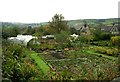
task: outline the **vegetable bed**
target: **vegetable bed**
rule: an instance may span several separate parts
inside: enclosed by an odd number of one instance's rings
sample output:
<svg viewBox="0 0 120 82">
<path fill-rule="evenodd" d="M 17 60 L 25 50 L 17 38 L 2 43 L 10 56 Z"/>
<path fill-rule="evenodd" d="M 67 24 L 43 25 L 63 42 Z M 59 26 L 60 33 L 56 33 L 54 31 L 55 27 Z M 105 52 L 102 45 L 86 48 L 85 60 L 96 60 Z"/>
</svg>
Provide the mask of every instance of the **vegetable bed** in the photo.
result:
<svg viewBox="0 0 120 82">
<path fill-rule="evenodd" d="M 55 69 L 56 69 L 57 72 L 61 72 L 59 73 L 61 74 L 63 78 L 68 79 L 77 79 L 94 80 L 109 80 L 107 79 L 111 80 L 116 77 L 117 77 L 118 74 L 117 59 L 116 60 L 102 57 L 98 56 L 100 55 L 91 54 L 79 51 L 74 51 L 75 50 L 71 51 L 68 51 L 63 54 L 68 58 L 64 59 L 58 59 L 53 57 L 52 59 L 52 55 L 48 54 L 50 56 L 48 56 L 44 54 L 41 56 L 46 59 L 44 60 L 46 61 Z"/>
</svg>

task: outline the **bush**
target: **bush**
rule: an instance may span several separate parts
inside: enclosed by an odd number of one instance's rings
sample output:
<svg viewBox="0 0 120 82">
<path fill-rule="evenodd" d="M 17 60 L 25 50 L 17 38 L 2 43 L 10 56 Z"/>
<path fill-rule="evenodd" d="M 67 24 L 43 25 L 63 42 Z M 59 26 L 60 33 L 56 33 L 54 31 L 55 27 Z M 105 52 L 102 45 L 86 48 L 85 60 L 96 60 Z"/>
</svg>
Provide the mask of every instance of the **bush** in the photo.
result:
<svg viewBox="0 0 120 82">
<path fill-rule="evenodd" d="M 83 35 L 79 36 L 77 40 L 81 42 L 87 42 L 85 43 L 89 42 L 92 42 L 94 37 L 91 35 Z"/>
<path fill-rule="evenodd" d="M 73 43 L 71 44 L 74 49 L 78 49 L 78 50 L 82 48 L 84 44 L 80 42 L 76 42 L 78 43 Z"/>
<path fill-rule="evenodd" d="M 97 47 L 96 46 L 95 51 L 102 54 L 106 54 L 110 56 L 118 56 L 119 52 L 120 51 L 116 48 L 107 48 L 101 47 Z"/>
<path fill-rule="evenodd" d="M 8 43 L 9 44 L 3 44 L 2 47 L 2 76 L 4 81 L 4 78 L 7 78 L 13 82 L 19 81 L 18 82 L 22 81 L 26 81 L 25 82 L 32 77 L 34 77 L 38 76 L 38 75 L 40 71 L 38 71 L 38 69 L 34 63 L 33 63 L 32 59 L 25 55 L 30 55 L 25 51 L 28 50 L 24 47 L 20 45 L 16 44 L 12 44 Z"/>
<path fill-rule="evenodd" d="M 114 55 L 117 56 L 118 56 L 119 52 L 120 51 L 116 48 L 114 48 L 113 51 L 114 51 Z"/>
<path fill-rule="evenodd" d="M 104 32 L 100 34 L 102 35 L 100 36 L 101 38 L 101 40 L 110 40 L 111 36 L 111 34 L 109 33 Z"/>
<path fill-rule="evenodd" d="M 106 53 L 106 49 L 102 47 L 97 47 L 95 48 L 96 52 L 104 54 Z"/>
<path fill-rule="evenodd" d="M 111 34 L 107 32 L 103 32 L 99 29 L 97 29 L 93 31 L 94 40 L 96 41 L 103 40 L 110 40 L 111 36 Z"/>
<path fill-rule="evenodd" d="M 111 41 L 105 40 L 107 41 L 95 41 L 91 43 L 92 45 L 101 46 L 112 46 L 112 45 Z"/>
<path fill-rule="evenodd" d="M 106 53 L 109 55 L 114 56 L 118 56 L 119 51 L 118 50 L 117 48 L 112 48 L 114 49 L 110 49 L 106 50 Z"/>
<path fill-rule="evenodd" d="M 81 36 L 77 38 L 80 40 L 78 41 L 83 42 L 87 42 L 87 37 L 85 36 Z"/>
<path fill-rule="evenodd" d="M 120 36 L 113 36 L 115 37 L 111 37 L 111 40 L 112 44 L 120 48 Z"/>
<path fill-rule="evenodd" d="M 54 45 L 52 44 L 48 44 L 47 47 L 49 49 L 54 49 Z"/>
<path fill-rule="evenodd" d="M 113 55 L 113 50 L 109 49 L 105 51 L 107 52 L 106 53 L 109 55 Z"/>
<path fill-rule="evenodd" d="M 37 51 L 39 50 L 41 46 L 39 40 L 37 39 L 34 39 L 30 40 L 27 44 L 27 48 Z"/>
<path fill-rule="evenodd" d="M 66 43 L 70 40 L 68 38 L 69 36 L 69 32 L 65 31 L 61 31 L 61 33 L 57 34 L 55 34 L 56 41 L 59 43 Z"/>
</svg>

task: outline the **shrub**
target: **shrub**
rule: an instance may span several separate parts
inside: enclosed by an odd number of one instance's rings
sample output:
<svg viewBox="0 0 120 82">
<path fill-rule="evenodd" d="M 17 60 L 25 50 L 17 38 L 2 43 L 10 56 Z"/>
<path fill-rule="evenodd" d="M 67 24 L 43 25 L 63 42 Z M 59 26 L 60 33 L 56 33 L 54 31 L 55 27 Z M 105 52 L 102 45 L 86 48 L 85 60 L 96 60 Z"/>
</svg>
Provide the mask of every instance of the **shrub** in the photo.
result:
<svg viewBox="0 0 120 82">
<path fill-rule="evenodd" d="M 44 77 L 40 74 L 42 74 L 42 71 L 38 70 L 38 68 L 32 59 L 28 56 L 25 55 L 29 55 L 29 53 L 25 51 L 28 50 L 23 46 L 17 44 L 13 44 L 9 43 L 7 44 L 3 44 L 2 47 L 2 59 L 3 57 L 2 62 L 2 75 L 3 81 L 7 81 L 3 79 L 6 78 L 8 79 L 8 82 L 9 82 L 10 79 L 11 81 L 12 82 L 16 82 L 16 81 L 20 82 L 22 81 L 29 82 L 28 80 L 33 77 L 35 78 L 36 77 L 42 78 L 41 77 Z M 5 42 L 7 42 L 6 40 Z M 39 76 L 42 76 L 40 77 L 39 77 Z"/>
<path fill-rule="evenodd" d="M 106 53 L 106 49 L 102 47 L 97 47 L 95 48 L 96 52 L 104 54 Z"/>
<path fill-rule="evenodd" d="M 111 42 L 112 41 L 96 41 L 91 43 L 92 45 L 103 46 L 113 46 Z"/>
<path fill-rule="evenodd" d="M 110 40 L 111 34 L 107 32 L 103 32 L 99 29 L 97 29 L 93 31 L 94 40 L 96 41 L 103 40 Z"/>
<path fill-rule="evenodd" d="M 120 51 L 116 48 L 109 48 L 101 47 L 97 47 L 96 46 L 95 51 L 102 54 L 106 54 L 112 56 L 118 56 L 119 52 Z"/>
<path fill-rule="evenodd" d="M 57 34 L 55 34 L 56 41 L 59 43 L 65 43 L 69 41 L 68 36 L 69 38 L 69 33 L 65 31 L 61 31 L 61 33 Z"/>
<path fill-rule="evenodd" d="M 114 48 L 113 51 L 114 51 L 114 55 L 117 56 L 118 56 L 119 52 L 120 51 L 116 48 Z"/>
<path fill-rule="evenodd" d="M 112 48 L 114 49 L 110 49 L 106 50 L 106 53 L 109 55 L 113 56 L 117 56 L 119 52 L 120 51 L 116 48 Z"/>
<path fill-rule="evenodd" d="M 48 45 L 47 46 L 48 49 L 53 49 L 54 47 L 54 45 L 50 44 Z"/>
<path fill-rule="evenodd" d="M 81 36 L 78 38 L 80 41 L 81 42 L 87 42 L 87 37 L 85 36 Z"/>
<path fill-rule="evenodd" d="M 111 41 L 113 45 L 118 46 L 120 49 L 120 36 L 113 36 L 115 37 L 111 37 Z"/>
<path fill-rule="evenodd" d="M 106 53 L 109 55 L 113 55 L 113 50 L 109 49 L 105 51 L 107 52 Z"/>
<path fill-rule="evenodd" d="M 100 37 L 101 37 L 101 40 L 110 40 L 111 34 L 109 33 L 103 32 Z"/>
<path fill-rule="evenodd" d="M 81 49 L 83 47 L 83 43 L 79 42 L 77 43 L 73 43 L 71 44 L 74 49 Z"/>
<path fill-rule="evenodd" d="M 27 44 L 27 48 L 31 49 L 36 51 L 39 50 L 41 45 L 40 44 L 40 43 L 38 39 L 34 39 L 30 40 Z"/>
</svg>

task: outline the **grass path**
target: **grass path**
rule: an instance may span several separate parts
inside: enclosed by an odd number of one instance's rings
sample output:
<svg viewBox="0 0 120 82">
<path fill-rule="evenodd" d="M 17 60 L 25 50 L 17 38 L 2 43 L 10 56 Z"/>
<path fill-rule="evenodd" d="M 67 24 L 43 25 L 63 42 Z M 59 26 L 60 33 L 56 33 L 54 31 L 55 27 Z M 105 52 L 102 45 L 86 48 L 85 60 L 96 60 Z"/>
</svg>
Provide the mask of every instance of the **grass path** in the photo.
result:
<svg viewBox="0 0 120 82">
<path fill-rule="evenodd" d="M 31 51 L 30 50 L 29 55 L 30 57 L 35 60 L 36 65 L 37 63 L 38 68 L 40 68 L 45 75 L 50 69 L 50 68 L 40 56 L 37 55 L 39 54 Z"/>
<path fill-rule="evenodd" d="M 94 54 L 100 56 L 101 54 L 102 57 L 114 60 L 117 60 L 117 57 L 109 56 L 108 56 L 104 54 L 97 53 L 92 50 L 84 50 L 84 53 Z"/>
</svg>

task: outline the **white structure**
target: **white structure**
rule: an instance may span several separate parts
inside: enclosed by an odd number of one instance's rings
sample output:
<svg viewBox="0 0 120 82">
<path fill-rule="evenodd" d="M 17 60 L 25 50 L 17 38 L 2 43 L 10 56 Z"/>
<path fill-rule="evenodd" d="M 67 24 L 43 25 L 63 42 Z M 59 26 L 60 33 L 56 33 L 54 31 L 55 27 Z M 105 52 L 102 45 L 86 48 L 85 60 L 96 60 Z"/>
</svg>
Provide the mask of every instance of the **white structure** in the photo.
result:
<svg viewBox="0 0 120 82">
<path fill-rule="evenodd" d="M 43 39 L 52 38 L 54 38 L 54 35 L 45 35 L 47 36 L 42 36 Z"/>
<path fill-rule="evenodd" d="M 73 34 L 74 35 L 70 35 L 70 36 L 75 38 L 76 39 L 77 39 L 79 35 Z"/>
<path fill-rule="evenodd" d="M 27 44 L 31 39 L 36 38 L 37 40 L 37 37 L 34 37 L 30 35 L 17 35 L 17 37 L 11 37 L 7 39 L 10 40 L 16 43 L 23 44 L 23 45 L 27 45 Z"/>
<path fill-rule="evenodd" d="M 79 35 L 74 34 L 69 36 L 71 37 L 69 38 L 70 42 L 72 42 L 76 41 Z"/>
</svg>

